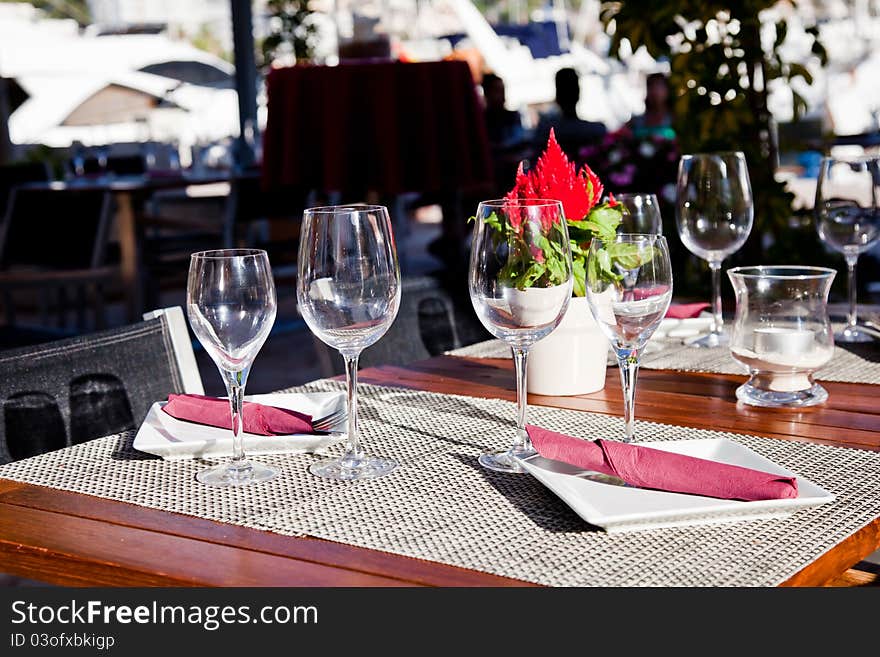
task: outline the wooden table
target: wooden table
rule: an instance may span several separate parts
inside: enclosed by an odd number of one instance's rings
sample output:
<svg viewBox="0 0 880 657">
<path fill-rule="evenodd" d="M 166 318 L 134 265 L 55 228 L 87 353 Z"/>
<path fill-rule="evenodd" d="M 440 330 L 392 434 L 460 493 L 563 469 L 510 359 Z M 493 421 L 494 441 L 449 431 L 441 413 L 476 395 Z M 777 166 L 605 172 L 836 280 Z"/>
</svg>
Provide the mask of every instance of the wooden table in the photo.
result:
<svg viewBox="0 0 880 657">
<path fill-rule="evenodd" d="M 0 572 L 67 585 L 371 586 L 442 585 L 528 585 L 522 582 L 493 575 L 317 539 L 288 537 L 93 497 L 0 479 Z M 786 411 L 737 407 L 734 392 L 742 376 L 644 370 L 640 373 L 637 417 L 662 422 L 880 451 L 880 407 L 877 388 L 860 384 L 824 383 L 831 395 L 827 404 L 809 409 Z M 515 400 L 514 381 L 510 360 L 481 360 L 444 356 L 402 367 L 382 367 L 363 370 L 361 381 L 439 392 Z M 879 517 L 789 579 L 785 585 L 820 585 L 839 582 L 848 569 L 880 546 L 880 521 Z M 571 398 L 531 396 L 529 403 L 621 415 L 623 402 L 615 373 L 610 371 L 605 391 Z"/>
</svg>

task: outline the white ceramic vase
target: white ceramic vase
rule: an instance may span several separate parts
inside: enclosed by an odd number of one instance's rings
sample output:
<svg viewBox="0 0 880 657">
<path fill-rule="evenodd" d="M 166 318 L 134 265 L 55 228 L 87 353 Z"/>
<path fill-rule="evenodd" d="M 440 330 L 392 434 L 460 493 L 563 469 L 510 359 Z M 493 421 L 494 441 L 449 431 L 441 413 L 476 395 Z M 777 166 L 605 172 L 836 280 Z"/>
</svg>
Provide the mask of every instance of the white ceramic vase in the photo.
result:
<svg viewBox="0 0 880 657">
<path fill-rule="evenodd" d="M 572 297 L 561 322 L 552 333 L 532 346 L 529 351 L 528 374 L 528 393 L 545 395 L 564 396 L 587 394 L 604 388 L 606 375 L 607 357 L 610 346 L 608 340 L 601 331 L 590 309 L 587 299 L 583 297 Z"/>
</svg>

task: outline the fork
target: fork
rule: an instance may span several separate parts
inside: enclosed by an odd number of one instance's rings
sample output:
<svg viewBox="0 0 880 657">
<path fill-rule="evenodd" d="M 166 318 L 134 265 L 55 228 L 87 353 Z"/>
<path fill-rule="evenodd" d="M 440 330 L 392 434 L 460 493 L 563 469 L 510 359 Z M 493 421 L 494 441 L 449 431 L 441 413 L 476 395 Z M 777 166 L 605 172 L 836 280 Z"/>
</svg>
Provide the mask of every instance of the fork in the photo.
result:
<svg viewBox="0 0 880 657">
<path fill-rule="evenodd" d="M 341 408 L 323 417 L 313 421 L 312 424 L 313 429 L 317 431 L 326 432 L 331 431 L 333 427 L 344 421 L 347 416 L 347 408 Z"/>
</svg>

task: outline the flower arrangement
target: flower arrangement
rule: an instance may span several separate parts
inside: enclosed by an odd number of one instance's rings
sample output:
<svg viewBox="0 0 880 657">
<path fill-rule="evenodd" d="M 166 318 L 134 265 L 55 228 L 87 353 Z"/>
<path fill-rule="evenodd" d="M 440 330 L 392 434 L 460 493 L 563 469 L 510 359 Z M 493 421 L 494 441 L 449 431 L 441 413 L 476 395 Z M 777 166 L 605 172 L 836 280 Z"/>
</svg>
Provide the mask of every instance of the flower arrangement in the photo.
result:
<svg viewBox="0 0 880 657">
<path fill-rule="evenodd" d="M 513 189 L 504 197 L 510 201 L 544 199 L 561 201 L 571 246 L 574 296 L 583 297 L 586 293 L 587 267 L 591 268 L 589 280 L 617 281 L 621 278 L 614 265 L 630 268 L 638 266 L 641 261 L 633 245 L 612 242 L 622 218 L 622 211 L 611 195 L 608 201 L 600 203 L 604 190 L 602 182 L 586 163 L 578 171 L 565 155 L 551 130 L 547 146 L 534 168 L 527 173 L 520 164 Z M 541 235 L 526 235 L 527 226 L 515 212 L 505 212 L 503 217 L 494 214 L 486 220 L 499 235 L 515 248 L 521 257 L 509 260 L 499 276 L 507 284 L 520 290 L 537 285 L 549 285 L 561 283 L 564 276 L 563 260 L 565 256 L 559 244 Z M 592 238 L 599 238 L 608 244 L 592 259 L 587 258 Z M 552 229 L 557 217 L 548 217 L 539 229 L 546 233 Z"/>
</svg>

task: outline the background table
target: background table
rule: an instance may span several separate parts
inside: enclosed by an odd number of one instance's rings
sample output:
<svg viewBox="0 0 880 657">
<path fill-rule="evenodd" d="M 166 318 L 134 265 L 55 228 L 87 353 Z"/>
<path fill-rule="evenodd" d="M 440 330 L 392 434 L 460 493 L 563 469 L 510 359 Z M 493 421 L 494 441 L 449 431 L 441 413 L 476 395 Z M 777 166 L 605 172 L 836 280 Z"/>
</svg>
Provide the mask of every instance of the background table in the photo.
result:
<svg viewBox="0 0 880 657">
<path fill-rule="evenodd" d="M 299 66 L 272 70 L 268 79 L 268 118 L 264 138 L 263 181 L 265 188 L 294 187 L 349 194 L 370 191 L 383 195 L 451 191 L 490 183 L 492 176 L 483 114 L 469 66 L 461 61 L 418 63 L 354 63 L 337 66 Z"/>
<path fill-rule="evenodd" d="M 236 180 L 255 179 L 260 175 L 255 172 L 210 171 L 202 173 L 181 172 L 164 175 L 129 175 L 86 178 L 68 182 L 64 181 L 36 182 L 21 185 L 23 189 L 40 190 L 94 190 L 112 193 L 115 200 L 115 237 L 119 244 L 120 270 L 123 287 L 125 291 L 126 317 L 131 322 L 139 321 L 144 310 L 143 271 L 141 245 L 141 206 L 154 192 L 183 189 L 189 187 L 228 184 Z"/>
<path fill-rule="evenodd" d="M 293 538 L 42 487 L 0 479 L 0 571 L 63 584 L 146 585 L 383 585 L 522 585 L 517 580 L 316 539 Z M 641 373 L 637 417 L 686 426 L 709 428 L 880 451 L 880 417 L 876 388 L 859 384 L 827 383 L 831 397 L 825 406 L 793 411 L 757 409 L 736 406 L 734 390 L 744 378 L 737 376 L 645 370 Z M 449 393 L 514 400 L 515 396 L 511 361 L 440 357 L 402 367 L 384 367 L 365 370 L 360 377 L 365 382 Z M 880 521 L 878 517 L 788 580 L 786 585 L 819 585 L 837 581 L 852 566 L 880 546 Z M 612 370 L 605 391 L 571 398 L 531 396 L 530 403 L 618 415 L 622 413 L 621 395 Z"/>
</svg>

